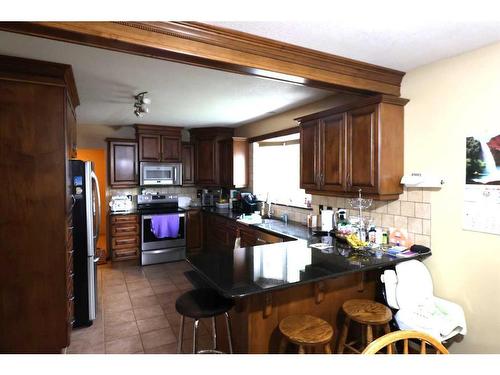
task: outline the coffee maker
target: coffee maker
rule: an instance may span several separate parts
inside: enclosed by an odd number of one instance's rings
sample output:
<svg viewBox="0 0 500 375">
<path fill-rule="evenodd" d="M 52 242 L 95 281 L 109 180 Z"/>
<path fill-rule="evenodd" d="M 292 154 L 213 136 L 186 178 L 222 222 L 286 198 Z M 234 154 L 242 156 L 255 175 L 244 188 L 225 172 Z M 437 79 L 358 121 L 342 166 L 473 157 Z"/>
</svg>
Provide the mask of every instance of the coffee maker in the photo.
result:
<svg viewBox="0 0 500 375">
<path fill-rule="evenodd" d="M 258 202 L 256 196 L 251 193 L 241 193 L 241 208 L 243 213 L 247 214 L 251 214 L 258 210 Z"/>
<path fill-rule="evenodd" d="M 201 198 L 201 202 L 202 206 L 207 207 L 211 207 L 215 206 L 215 203 L 221 199 L 222 194 L 222 190 L 220 189 L 203 189 L 202 191 Z"/>
</svg>

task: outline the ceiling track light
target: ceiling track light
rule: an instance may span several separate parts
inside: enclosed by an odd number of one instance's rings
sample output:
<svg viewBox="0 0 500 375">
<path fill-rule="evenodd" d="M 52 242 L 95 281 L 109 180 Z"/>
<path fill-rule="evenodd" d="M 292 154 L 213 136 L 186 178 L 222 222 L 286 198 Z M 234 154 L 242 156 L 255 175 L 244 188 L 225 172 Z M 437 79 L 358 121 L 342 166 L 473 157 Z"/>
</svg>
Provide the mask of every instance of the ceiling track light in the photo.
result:
<svg viewBox="0 0 500 375">
<path fill-rule="evenodd" d="M 137 117 L 141 118 L 145 115 L 144 114 L 149 112 L 148 104 L 152 103 L 150 99 L 145 97 L 145 95 L 149 92 L 142 92 L 134 96 L 135 100 L 134 105 L 134 113 Z"/>
</svg>

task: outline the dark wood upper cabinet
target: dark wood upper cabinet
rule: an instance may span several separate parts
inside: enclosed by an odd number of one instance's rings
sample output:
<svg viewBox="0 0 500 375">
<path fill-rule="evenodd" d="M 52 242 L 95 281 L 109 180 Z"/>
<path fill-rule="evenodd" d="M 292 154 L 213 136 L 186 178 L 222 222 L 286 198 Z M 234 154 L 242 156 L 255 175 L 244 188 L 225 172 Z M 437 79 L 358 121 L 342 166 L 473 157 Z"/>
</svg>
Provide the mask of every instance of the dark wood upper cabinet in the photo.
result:
<svg viewBox="0 0 500 375">
<path fill-rule="evenodd" d="M 346 157 L 346 115 L 342 113 L 324 118 L 319 122 L 321 139 L 320 152 L 321 171 L 320 176 L 320 184 L 322 190 L 331 191 L 343 191 L 346 187 L 345 169 Z"/>
<path fill-rule="evenodd" d="M 347 138 L 348 142 L 347 147 L 348 152 L 347 159 L 347 191 L 358 192 L 360 188 L 364 193 L 377 193 L 376 177 L 378 176 L 378 161 L 376 157 L 378 153 L 377 116 L 377 105 L 372 105 L 347 112 Z"/>
<path fill-rule="evenodd" d="M 302 189 L 315 189 L 319 188 L 320 174 L 320 170 L 318 162 L 319 156 L 319 122 L 316 120 L 301 123 L 300 132 L 300 147 L 301 151 L 300 156 L 300 184 Z"/>
<path fill-rule="evenodd" d="M 397 199 L 402 192 L 400 181 L 403 174 L 404 106 L 409 100 L 385 95 L 379 95 L 357 100 L 356 102 L 298 118 L 301 129 L 301 187 L 311 194 L 341 196 L 351 197 L 356 195 L 361 188 L 363 195 L 382 200 Z"/>
<path fill-rule="evenodd" d="M 180 127 L 148 125 L 135 125 L 139 150 L 139 161 L 177 162 L 181 162 L 181 134 L 182 128 Z"/>
<path fill-rule="evenodd" d="M 198 139 L 195 144 L 195 183 L 199 185 L 210 186 L 218 186 L 219 182 L 218 175 L 218 161 L 216 157 L 217 153 L 217 142 L 212 139 Z"/>
<path fill-rule="evenodd" d="M 233 129 L 227 128 L 216 127 L 214 128 L 199 128 L 190 130 L 191 140 L 195 147 L 195 183 L 199 186 L 213 187 L 242 188 L 248 186 L 248 139 L 239 137 L 233 137 Z"/>
<path fill-rule="evenodd" d="M 248 184 L 248 142 L 246 138 L 238 137 L 232 137 L 218 142 L 219 156 L 219 182 L 221 187 L 232 188 L 245 188 Z"/>
<path fill-rule="evenodd" d="M 139 160 L 142 161 L 161 161 L 161 139 L 160 135 L 152 135 L 140 134 L 138 137 L 138 141 L 140 153 Z"/>
<path fill-rule="evenodd" d="M 183 169 L 182 175 L 183 177 L 182 186 L 192 186 L 195 184 L 194 173 L 194 164 L 195 160 L 194 145 L 190 143 L 182 143 L 181 157 Z"/>
<path fill-rule="evenodd" d="M 162 154 L 162 160 L 166 162 L 177 162 L 181 161 L 181 138 L 173 136 L 161 136 Z"/>
<path fill-rule="evenodd" d="M 109 185 L 112 187 L 133 187 L 138 186 L 138 151 L 137 153 L 138 144 L 134 140 L 116 139 L 107 139 L 108 145 L 108 173 Z"/>
</svg>

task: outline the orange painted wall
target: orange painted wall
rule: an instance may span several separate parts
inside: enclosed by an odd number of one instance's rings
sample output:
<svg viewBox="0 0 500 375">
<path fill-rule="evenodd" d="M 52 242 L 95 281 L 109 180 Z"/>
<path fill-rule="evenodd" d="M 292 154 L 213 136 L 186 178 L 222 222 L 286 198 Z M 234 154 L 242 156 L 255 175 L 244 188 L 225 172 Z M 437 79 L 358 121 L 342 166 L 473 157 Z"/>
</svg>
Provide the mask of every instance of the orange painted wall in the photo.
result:
<svg viewBox="0 0 500 375">
<path fill-rule="evenodd" d="M 98 179 L 99 183 L 99 187 L 101 199 L 101 222 L 100 229 L 101 235 L 106 234 L 106 214 L 107 210 L 106 203 L 106 153 L 104 149 L 77 149 L 77 159 L 84 161 L 92 161 L 94 164 L 94 170 Z"/>
</svg>

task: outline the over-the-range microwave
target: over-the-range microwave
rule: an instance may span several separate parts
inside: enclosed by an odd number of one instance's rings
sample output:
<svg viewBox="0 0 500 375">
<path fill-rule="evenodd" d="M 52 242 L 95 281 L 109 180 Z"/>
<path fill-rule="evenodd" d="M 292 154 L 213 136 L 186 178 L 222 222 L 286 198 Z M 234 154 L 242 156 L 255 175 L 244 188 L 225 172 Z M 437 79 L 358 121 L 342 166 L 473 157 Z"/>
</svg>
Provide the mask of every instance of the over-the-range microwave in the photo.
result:
<svg viewBox="0 0 500 375">
<path fill-rule="evenodd" d="M 172 163 L 150 162 L 140 162 L 140 182 L 141 186 L 156 185 L 182 185 L 182 163 Z"/>
</svg>

